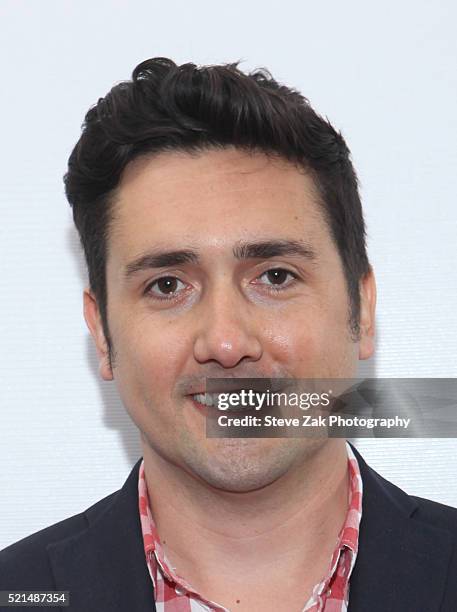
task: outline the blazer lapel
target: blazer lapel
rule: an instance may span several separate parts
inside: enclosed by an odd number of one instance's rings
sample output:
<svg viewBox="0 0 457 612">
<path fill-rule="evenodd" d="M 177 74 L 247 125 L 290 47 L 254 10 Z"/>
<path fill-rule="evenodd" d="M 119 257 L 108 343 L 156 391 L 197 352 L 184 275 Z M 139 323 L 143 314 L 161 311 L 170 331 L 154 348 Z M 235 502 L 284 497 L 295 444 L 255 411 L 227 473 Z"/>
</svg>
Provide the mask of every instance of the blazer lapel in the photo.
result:
<svg viewBox="0 0 457 612">
<path fill-rule="evenodd" d="M 441 609 L 448 568 L 452 553 L 452 535 L 446 530 L 417 521 L 411 518 L 418 505 L 411 497 L 391 483 L 385 480 L 367 465 L 355 448 L 351 445 L 359 463 L 363 484 L 363 504 L 359 538 L 359 549 L 355 566 L 351 576 L 348 612 L 436 612 Z"/>
<path fill-rule="evenodd" d="M 140 459 L 132 470 L 122 489 L 93 506 L 85 513 L 89 524 L 87 529 L 80 533 L 48 546 L 48 551 L 57 589 L 70 591 L 70 604 L 72 612 L 155 612 L 153 586 L 146 564 L 139 518 L 137 485 Z"/>
</svg>

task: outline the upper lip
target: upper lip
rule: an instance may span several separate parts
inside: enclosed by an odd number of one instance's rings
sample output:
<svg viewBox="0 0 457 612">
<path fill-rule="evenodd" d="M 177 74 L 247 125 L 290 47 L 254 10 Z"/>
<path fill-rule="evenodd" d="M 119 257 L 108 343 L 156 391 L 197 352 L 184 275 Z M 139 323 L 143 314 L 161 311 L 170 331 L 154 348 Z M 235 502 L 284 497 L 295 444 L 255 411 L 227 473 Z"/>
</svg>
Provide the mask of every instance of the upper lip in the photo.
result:
<svg viewBox="0 0 457 612">
<path fill-rule="evenodd" d="M 247 383 L 243 385 L 239 379 L 230 378 L 226 378 L 227 384 L 214 388 L 211 384 L 211 391 L 208 391 L 207 386 L 203 383 L 194 384 L 190 386 L 186 394 L 187 395 L 193 395 L 209 393 L 228 393 L 251 389 L 255 391 L 264 391 L 268 388 L 273 388 L 274 391 L 279 391 L 280 389 L 274 382 L 274 378 L 256 378 L 255 377 L 248 379 Z M 255 379 L 256 382 L 251 382 Z"/>
<path fill-rule="evenodd" d="M 236 392 L 248 388 L 248 386 L 243 387 L 231 388 L 229 389 L 225 388 L 213 389 L 209 391 L 205 388 L 192 391 L 187 394 L 189 395 L 193 395 L 209 393 L 213 394 L 214 393 Z"/>
</svg>

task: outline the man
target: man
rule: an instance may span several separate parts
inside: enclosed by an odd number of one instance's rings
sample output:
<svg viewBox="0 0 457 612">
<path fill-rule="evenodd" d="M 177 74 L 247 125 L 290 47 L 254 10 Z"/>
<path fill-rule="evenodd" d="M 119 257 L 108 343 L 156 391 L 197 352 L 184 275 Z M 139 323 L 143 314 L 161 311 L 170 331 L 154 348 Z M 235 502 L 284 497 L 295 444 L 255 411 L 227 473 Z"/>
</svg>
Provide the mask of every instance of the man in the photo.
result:
<svg viewBox="0 0 457 612">
<path fill-rule="evenodd" d="M 90 286 L 84 293 L 84 315 L 96 346 L 102 379 L 115 381 L 125 407 L 141 432 L 142 454 L 122 489 L 83 512 L 22 540 L 0 553 L 0 589 L 70 591 L 70 609 L 78 612 L 227 610 L 248 611 L 428 612 L 457 610 L 456 510 L 427 500 L 411 497 L 372 471 L 354 448 L 339 438 L 208 438 L 204 423 L 215 409 L 204 389 L 207 378 L 350 378 L 356 375 L 358 361 L 372 356 L 376 294 L 374 277 L 365 251 L 365 231 L 356 177 L 344 139 L 295 91 L 280 85 L 264 70 L 245 75 L 235 65 L 203 67 L 157 58 L 139 64 L 131 81 L 117 85 L 88 112 L 81 137 L 71 155 L 64 183 L 87 260 Z"/>
</svg>

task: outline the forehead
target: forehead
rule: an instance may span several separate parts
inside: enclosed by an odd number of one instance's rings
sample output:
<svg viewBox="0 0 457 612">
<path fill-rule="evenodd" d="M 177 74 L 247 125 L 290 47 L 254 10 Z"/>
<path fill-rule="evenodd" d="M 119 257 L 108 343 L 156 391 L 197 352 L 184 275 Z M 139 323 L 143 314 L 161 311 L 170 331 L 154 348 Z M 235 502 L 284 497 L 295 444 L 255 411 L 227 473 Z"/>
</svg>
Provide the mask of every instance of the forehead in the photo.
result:
<svg viewBox="0 0 457 612">
<path fill-rule="evenodd" d="M 211 150 L 195 154 L 180 152 L 169 152 L 154 156 L 140 158 L 130 163 L 125 170 L 117 190 L 113 208 L 113 221 L 110 234 L 110 246 L 130 253 L 147 248 L 154 241 L 177 243 L 188 238 L 204 237 L 215 245 L 233 239 L 251 238 L 253 234 L 275 237 L 281 232 L 298 237 L 315 235 L 326 231 L 317 192 L 312 178 L 288 161 L 256 152 L 252 153 L 233 148 Z"/>
</svg>

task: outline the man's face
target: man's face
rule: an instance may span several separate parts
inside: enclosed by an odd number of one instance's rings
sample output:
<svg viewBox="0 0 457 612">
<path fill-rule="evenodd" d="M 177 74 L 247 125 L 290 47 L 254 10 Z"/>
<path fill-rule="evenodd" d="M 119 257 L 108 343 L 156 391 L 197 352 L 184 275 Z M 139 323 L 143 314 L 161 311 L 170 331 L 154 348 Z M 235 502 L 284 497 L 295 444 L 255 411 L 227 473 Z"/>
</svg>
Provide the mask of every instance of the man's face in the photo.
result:
<svg viewBox="0 0 457 612">
<path fill-rule="evenodd" d="M 114 368 L 110 369 L 95 300 L 85 293 L 85 317 L 97 343 L 102 377 L 108 379 L 114 378 L 125 407 L 141 431 L 144 454 L 157 456 L 210 485 L 227 490 L 242 491 L 266 486 L 303 460 L 310 447 L 310 439 L 206 439 L 205 416 L 190 395 L 204 390 L 206 377 L 348 378 L 354 376 L 358 359 L 371 356 L 371 307 L 362 294 L 362 338 L 355 343 L 349 331 L 349 304 L 342 264 L 318 204 L 312 179 L 287 162 L 229 148 L 192 156 L 176 152 L 136 160 L 126 168 L 117 192 L 107 258 L 108 322 L 115 357 Z"/>
</svg>

